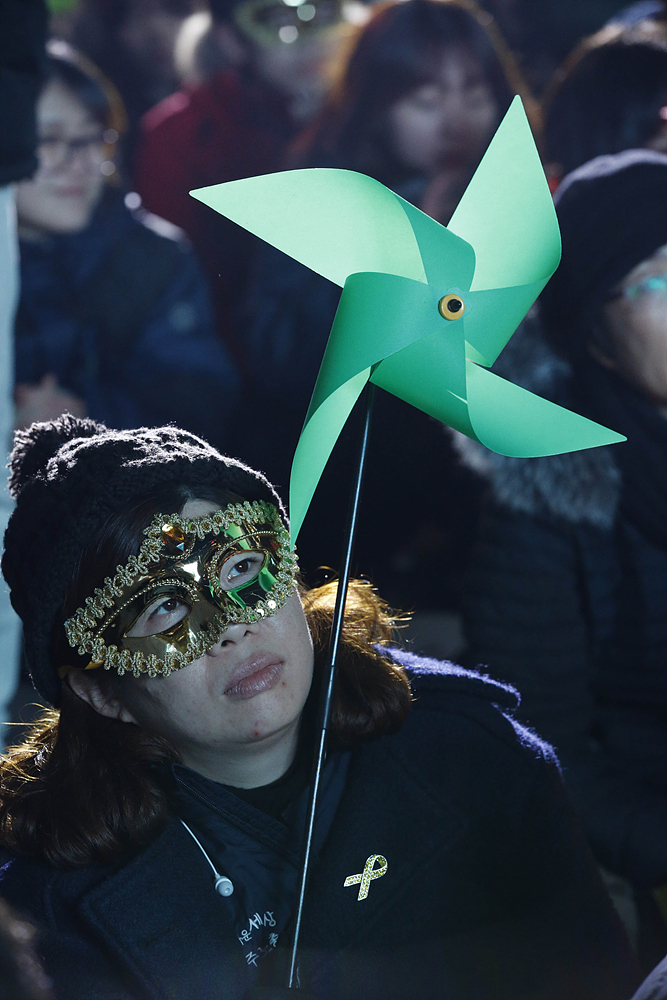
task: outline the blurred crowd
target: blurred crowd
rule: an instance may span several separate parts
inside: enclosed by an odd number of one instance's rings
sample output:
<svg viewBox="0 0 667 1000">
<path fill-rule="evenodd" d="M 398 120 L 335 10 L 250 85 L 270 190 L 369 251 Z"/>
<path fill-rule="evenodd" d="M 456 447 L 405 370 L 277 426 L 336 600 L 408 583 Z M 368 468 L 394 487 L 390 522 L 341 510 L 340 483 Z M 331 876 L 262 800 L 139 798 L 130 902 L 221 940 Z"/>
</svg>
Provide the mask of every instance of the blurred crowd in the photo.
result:
<svg viewBox="0 0 667 1000">
<path fill-rule="evenodd" d="M 574 455 L 527 460 L 501 458 L 457 437 L 419 411 L 384 393 L 378 400 L 354 566 L 396 606 L 416 611 L 410 634 L 416 650 L 478 664 L 521 691 L 521 718 L 557 747 L 568 786 L 619 912 L 647 971 L 667 949 L 667 9 L 655 0 L 624 5 L 616 0 L 227 0 L 57 0 L 47 27 L 31 0 L 20 1 L 33 11 L 36 153 L 15 153 L 16 170 L 4 173 L 7 150 L 0 160 L 0 195 L 15 184 L 20 281 L 14 324 L 14 414 L 4 421 L 18 428 L 68 412 L 124 428 L 174 421 L 265 472 L 283 493 L 341 289 L 190 198 L 193 188 L 294 167 L 340 167 L 365 172 L 446 225 L 515 93 L 522 97 L 556 202 L 563 241 L 563 263 L 493 370 L 626 435 L 627 444 Z M 355 412 L 323 475 L 298 545 L 303 574 L 312 584 L 338 568 L 359 415 Z M 9 640 L 0 652 L 0 715 L 7 719 L 20 658 Z M 2 128 L 20 134 L 25 108 L 18 98 L 0 109 Z"/>
</svg>

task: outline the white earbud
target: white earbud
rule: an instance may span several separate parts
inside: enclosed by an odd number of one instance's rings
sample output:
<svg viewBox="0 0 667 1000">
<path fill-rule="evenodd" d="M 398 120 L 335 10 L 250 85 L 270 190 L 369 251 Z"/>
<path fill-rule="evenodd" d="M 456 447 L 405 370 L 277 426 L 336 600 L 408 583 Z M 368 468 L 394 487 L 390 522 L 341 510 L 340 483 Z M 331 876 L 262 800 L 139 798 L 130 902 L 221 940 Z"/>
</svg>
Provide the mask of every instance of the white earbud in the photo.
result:
<svg viewBox="0 0 667 1000">
<path fill-rule="evenodd" d="M 225 897 L 230 896 L 234 891 L 234 886 L 230 879 L 225 876 L 218 875 L 215 882 L 215 890 L 221 895 Z"/>
<path fill-rule="evenodd" d="M 200 842 L 188 825 L 181 819 L 181 823 L 191 836 L 202 852 L 213 872 L 215 879 L 214 887 L 217 893 L 225 897 L 232 895 L 234 891 L 234 886 L 232 882 L 229 878 L 218 873 L 210 858 Z"/>
</svg>

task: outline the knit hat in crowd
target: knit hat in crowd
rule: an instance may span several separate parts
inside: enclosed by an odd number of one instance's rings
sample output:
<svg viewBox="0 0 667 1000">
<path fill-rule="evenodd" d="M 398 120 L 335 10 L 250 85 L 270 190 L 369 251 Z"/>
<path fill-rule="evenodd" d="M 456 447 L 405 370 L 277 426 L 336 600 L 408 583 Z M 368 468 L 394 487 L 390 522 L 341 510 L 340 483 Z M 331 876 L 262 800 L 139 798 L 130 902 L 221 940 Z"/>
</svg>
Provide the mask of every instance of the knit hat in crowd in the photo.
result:
<svg viewBox="0 0 667 1000">
<path fill-rule="evenodd" d="M 183 485 L 196 493 L 198 488 L 222 488 L 248 500 L 265 500 L 275 505 L 285 517 L 280 499 L 264 477 L 236 460 L 223 456 L 196 435 L 170 426 L 150 429 L 115 431 L 95 422 L 66 415 L 52 422 L 37 423 L 15 435 L 15 446 L 10 458 L 9 490 L 17 503 L 6 530 L 2 570 L 9 587 L 12 605 L 23 621 L 25 653 L 34 687 L 50 704 L 57 705 L 60 699 L 60 682 L 50 655 L 53 634 L 83 551 L 93 542 L 109 518 L 159 488 Z"/>
<path fill-rule="evenodd" d="M 543 292 L 540 301 L 541 314 L 545 330 L 554 346 L 569 359 L 585 349 L 590 319 L 629 272 L 667 243 L 667 156 L 650 150 L 628 150 L 617 154 L 597 157 L 568 174 L 557 190 L 555 199 L 563 246 L 561 263 Z"/>
</svg>

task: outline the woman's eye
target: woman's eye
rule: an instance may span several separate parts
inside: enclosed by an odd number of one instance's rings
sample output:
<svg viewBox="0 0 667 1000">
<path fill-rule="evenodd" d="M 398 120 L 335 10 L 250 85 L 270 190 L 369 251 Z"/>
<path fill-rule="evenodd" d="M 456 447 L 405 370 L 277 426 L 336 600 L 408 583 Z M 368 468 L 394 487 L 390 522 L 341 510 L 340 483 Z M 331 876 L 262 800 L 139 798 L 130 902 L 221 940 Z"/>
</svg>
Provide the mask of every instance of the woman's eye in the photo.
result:
<svg viewBox="0 0 667 1000">
<path fill-rule="evenodd" d="M 237 554 L 227 559 L 223 565 L 220 575 L 220 584 L 223 590 L 230 591 L 251 583 L 258 575 L 263 567 L 265 560 L 265 554 L 261 552 L 250 552 L 241 554 Z"/>
<path fill-rule="evenodd" d="M 442 103 L 442 94 L 439 88 L 428 86 L 413 92 L 409 99 L 414 109 L 420 111 L 430 111 L 439 109 Z"/>
<path fill-rule="evenodd" d="M 190 606 L 178 597 L 171 597 L 156 600 L 144 610 L 127 634 L 130 637 L 144 637 L 159 634 L 168 630 L 180 622 L 190 611 Z"/>
</svg>

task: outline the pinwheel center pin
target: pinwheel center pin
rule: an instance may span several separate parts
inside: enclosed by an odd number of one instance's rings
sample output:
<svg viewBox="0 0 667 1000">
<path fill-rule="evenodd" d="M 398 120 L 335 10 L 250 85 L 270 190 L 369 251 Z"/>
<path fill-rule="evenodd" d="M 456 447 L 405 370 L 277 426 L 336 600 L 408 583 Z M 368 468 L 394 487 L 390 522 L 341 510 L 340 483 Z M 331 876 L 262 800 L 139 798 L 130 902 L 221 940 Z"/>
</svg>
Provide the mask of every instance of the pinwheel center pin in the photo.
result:
<svg viewBox="0 0 667 1000">
<path fill-rule="evenodd" d="M 463 300 L 459 295 L 451 293 L 444 296 L 438 301 L 438 308 L 441 315 L 447 320 L 452 321 L 460 318 L 463 314 L 465 310 L 465 304 Z"/>
</svg>

